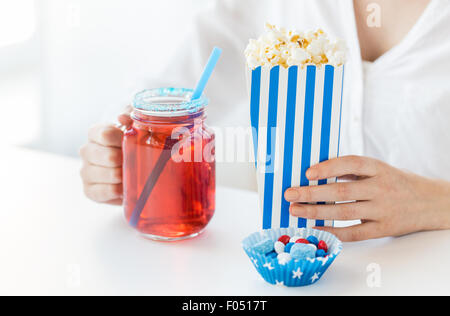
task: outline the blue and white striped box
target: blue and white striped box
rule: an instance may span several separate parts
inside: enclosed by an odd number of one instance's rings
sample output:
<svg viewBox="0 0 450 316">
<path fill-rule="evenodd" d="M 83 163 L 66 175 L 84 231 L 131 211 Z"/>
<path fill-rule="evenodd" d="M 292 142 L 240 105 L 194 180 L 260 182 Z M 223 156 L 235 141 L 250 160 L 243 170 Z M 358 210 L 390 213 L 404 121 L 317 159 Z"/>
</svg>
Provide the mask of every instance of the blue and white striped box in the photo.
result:
<svg viewBox="0 0 450 316">
<path fill-rule="evenodd" d="M 336 179 L 310 181 L 304 176 L 309 167 L 323 161 L 338 157 L 339 149 L 344 66 L 336 67 L 329 65 L 317 66 L 309 65 L 304 67 L 293 66 L 287 69 L 283 67 L 259 67 L 253 70 L 248 70 L 248 81 L 250 93 L 251 126 L 252 124 L 254 150 L 256 161 L 258 189 L 262 214 L 263 229 L 293 227 L 333 226 L 333 221 L 309 220 L 294 217 L 289 214 L 289 204 L 284 198 L 284 191 L 290 187 L 318 185 L 335 182 Z"/>
</svg>

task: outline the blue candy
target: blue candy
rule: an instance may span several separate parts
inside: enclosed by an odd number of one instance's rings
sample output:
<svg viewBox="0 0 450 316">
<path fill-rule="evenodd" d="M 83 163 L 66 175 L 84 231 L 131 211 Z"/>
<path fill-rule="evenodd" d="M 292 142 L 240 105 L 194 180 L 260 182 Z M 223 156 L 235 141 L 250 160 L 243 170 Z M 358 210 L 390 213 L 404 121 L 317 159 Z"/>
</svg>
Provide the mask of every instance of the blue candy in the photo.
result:
<svg viewBox="0 0 450 316">
<path fill-rule="evenodd" d="M 327 253 L 324 251 L 326 250 L 320 249 L 316 251 L 316 257 L 323 257 L 327 256 Z"/>
<path fill-rule="evenodd" d="M 276 258 L 278 255 L 279 254 L 274 251 L 272 251 L 266 254 L 266 256 L 270 258 Z"/>
<path fill-rule="evenodd" d="M 290 253 L 292 258 L 296 260 L 303 260 L 309 258 L 315 258 L 316 256 L 316 247 L 307 244 L 297 243 L 296 244 L 292 246 Z"/>
<path fill-rule="evenodd" d="M 319 240 L 314 236 L 308 236 L 310 237 L 306 238 L 310 243 L 315 245 L 317 247 L 319 243 Z"/>
<path fill-rule="evenodd" d="M 296 243 L 291 243 L 291 242 L 287 244 L 286 245 L 284 250 L 286 253 L 290 253 L 292 246 Z"/>
<path fill-rule="evenodd" d="M 266 254 L 272 252 L 274 249 L 274 241 L 268 238 L 266 238 L 257 243 L 253 246 L 253 250 L 262 254 Z"/>
</svg>

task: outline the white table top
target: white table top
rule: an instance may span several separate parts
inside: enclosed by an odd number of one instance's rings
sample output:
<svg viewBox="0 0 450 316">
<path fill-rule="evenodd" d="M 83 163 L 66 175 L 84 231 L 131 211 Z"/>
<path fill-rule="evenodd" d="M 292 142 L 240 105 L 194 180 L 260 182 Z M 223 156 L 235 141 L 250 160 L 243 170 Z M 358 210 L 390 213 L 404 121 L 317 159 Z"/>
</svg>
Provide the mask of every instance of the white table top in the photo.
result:
<svg viewBox="0 0 450 316">
<path fill-rule="evenodd" d="M 193 240 L 174 243 L 153 242 L 140 237 L 123 219 L 121 208 L 92 203 L 83 196 L 79 170 L 81 164 L 79 160 L 21 149 L 3 150 L 0 168 L 2 200 L 3 207 L 0 213 L 0 295 L 24 294 L 57 295 L 282 295 L 329 295 L 450 294 L 450 231 L 419 233 L 400 238 L 345 244 L 343 252 L 320 281 L 312 286 L 301 288 L 276 287 L 264 282 L 257 273 L 241 248 L 241 239 L 258 228 L 257 198 L 255 193 L 219 187 L 217 191 L 217 208 L 215 216 L 204 234 Z M 381 288 L 369 287 L 366 281 L 370 273 L 366 269 L 373 262 L 381 267 Z"/>
</svg>

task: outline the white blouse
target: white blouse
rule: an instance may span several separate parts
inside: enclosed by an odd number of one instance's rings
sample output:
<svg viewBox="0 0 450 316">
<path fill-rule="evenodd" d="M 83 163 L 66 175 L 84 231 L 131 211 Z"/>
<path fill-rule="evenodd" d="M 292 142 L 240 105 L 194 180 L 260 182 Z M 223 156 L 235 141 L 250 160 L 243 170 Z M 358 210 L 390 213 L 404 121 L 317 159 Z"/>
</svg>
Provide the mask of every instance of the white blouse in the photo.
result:
<svg viewBox="0 0 450 316">
<path fill-rule="evenodd" d="M 360 153 L 380 159 L 400 168 L 406 169 L 422 175 L 450 180 L 450 130 L 448 126 L 450 119 L 450 6 L 448 1 L 432 1 L 416 24 L 401 42 L 373 63 L 363 63 L 363 86 L 361 102 L 355 102 L 354 118 L 362 127 Z"/>
<path fill-rule="evenodd" d="M 213 46 L 221 46 L 224 51 L 223 57 L 206 91 L 212 102 L 208 110 L 210 126 L 249 126 L 249 109 L 245 78 L 245 59 L 243 53 L 249 39 L 257 36 L 262 32 L 265 22 L 300 30 L 320 27 L 330 34 L 345 39 L 349 48 L 345 74 L 341 144 L 341 155 L 355 154 L 375 157 L 397 167 L 406 169 L 422 175 L 450 180 L 450 132 L 448 126 L 450 118 L 450 2 L 446 0 L 432 0 L 416 24 L 401 42 L 373 63 L 362 63 L 352 0 L 219 0 L 209 11 L 199 14 L 191 37 L 187 40 L 165 72 L 155 79 L 149 81 L 146 86 L 177 85 L 189 87 L 194 85 Z M 254 187 L 254 172 L 252 164 L 218 164 L 218 183 Z"/>
</svg>

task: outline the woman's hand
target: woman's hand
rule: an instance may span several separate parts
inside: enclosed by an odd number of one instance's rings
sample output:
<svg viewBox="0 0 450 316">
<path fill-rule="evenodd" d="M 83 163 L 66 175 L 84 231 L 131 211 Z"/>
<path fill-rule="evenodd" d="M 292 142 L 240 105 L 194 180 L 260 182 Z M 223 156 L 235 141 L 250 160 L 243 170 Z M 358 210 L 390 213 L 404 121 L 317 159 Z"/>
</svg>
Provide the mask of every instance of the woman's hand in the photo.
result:
<svg viewBox="0 0 450 316">
<path fill-rule="evenodd" d="M 343 241 L 358 241 L 389 236 L 399 236 L 418 231 L 450 229 L 450 183 L 444 181 L 432 180 L 399 170 L 377 160 L 358 156 L 348 156 L 330 160 L 312 167 L 307 171 L 306 175 L 309 180 L 317 180 L 337 177 L 351 181 L 318 186 L 291 188 L 285 192 L 285 199 L 292 203 L 290 211 L 293 216 L 310 219 L 327 220 L 361 220 L 362 224 L 346 228 L 316 227 L 334 234 Z M 356 201 L 352 202 L 329 205 L 311 205 L 298 203 L 319 202 L 325 201 L 333 202 L 340 201 Z"/>
<path fill-rule="evenodd" d="M 122 178 L 122 142 L 123 132 L 121 128 L 111 124 L 112 125 L 96 125 L 89 130 L 89 142 L 80 149 L 80 155 L 83 161 L 83 166 L 81 170 L 81 177 L 83 181 L 84 189 L 86 196 L 92 200 L 97 202 L 117 205 L 121 205 L 123 201 L 122 196 L 123 191 Z M 132 122 L 129 113 L 129 109 L 127 112 L 119 116 L 119 122 L 124 126 L 129 126 Z"/>
</svg>

